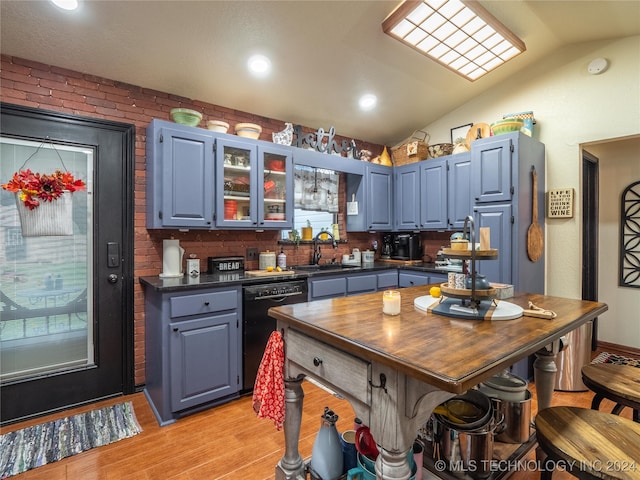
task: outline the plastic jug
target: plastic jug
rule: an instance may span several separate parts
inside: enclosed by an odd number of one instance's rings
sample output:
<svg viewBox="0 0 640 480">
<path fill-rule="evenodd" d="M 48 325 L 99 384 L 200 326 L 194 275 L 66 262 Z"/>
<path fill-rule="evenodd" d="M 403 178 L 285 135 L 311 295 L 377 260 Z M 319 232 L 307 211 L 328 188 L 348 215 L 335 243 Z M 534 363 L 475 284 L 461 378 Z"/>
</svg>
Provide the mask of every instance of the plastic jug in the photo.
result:
<svg viewBox="0 0 640 480">
<path fill-rule="evenodd" d="M 321 417 L 321 425 L 314 442 L 310 466 L 311 478 L 315 480 L 337 480 L 343 473 L 343 453 L 339 435 L 335 425 L 339 416 L 326 406 Z"/>
</svg>

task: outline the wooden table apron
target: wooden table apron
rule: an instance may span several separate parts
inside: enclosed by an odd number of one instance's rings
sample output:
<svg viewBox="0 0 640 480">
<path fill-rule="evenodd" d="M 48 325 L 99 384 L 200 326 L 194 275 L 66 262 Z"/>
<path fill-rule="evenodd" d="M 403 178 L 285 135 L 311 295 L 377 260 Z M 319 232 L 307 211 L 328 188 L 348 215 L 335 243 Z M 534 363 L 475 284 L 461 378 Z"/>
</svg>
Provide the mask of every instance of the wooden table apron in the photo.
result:
<svg viewBox="0 0 640 480">
<path fill-rule="evenodd" d="M 382 292 L 276 307 L 269 309 L 285 339 L 286 410 L 285 427 L 285 452 L 276 469 L 276 480 L 303 478 L 304 464 L 298 452 L 303 393 L 301 385 L 304 376 L 309 376 L 344 396 L 351 403 L 357 416 L 369 426 L 381 452 L 376 464 L 378 478 L 404 480 L 411 477 L 406 455 L 416 436 L 417 430 L 427 421 L 435 406 L 475 386 L 521 359 L 535 353 L 539 354 L 533 368 L 546 380 L 536 384 L 540 406 L 550 402 L 555 374 L 555 351 L 550 346 L 564 335 L 606 311 L 607 304 L 542 295 L 518 293 L 507 301 L 528 308 L 528 302 L 557 313 L 557 317 L 551 320 L 528 317 L 505 321 L 483 321 L 459 319 L 424 312 L 414 307 L 414 298 L 428 294 L 428 287 L 402 288 L 402 312 L 397 317 L 382 314 Z"/>
</svg>

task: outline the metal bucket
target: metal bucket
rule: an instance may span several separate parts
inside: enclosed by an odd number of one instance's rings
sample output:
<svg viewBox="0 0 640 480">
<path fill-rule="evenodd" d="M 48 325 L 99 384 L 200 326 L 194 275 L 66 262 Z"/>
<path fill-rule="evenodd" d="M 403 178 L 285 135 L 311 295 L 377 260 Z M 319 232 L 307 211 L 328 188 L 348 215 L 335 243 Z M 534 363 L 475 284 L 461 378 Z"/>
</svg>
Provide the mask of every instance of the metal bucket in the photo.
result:
<svg viewBox="0 0 640 480">
<path fill-rule="evenodd" d="M 474 430 L 457 430 L 441 421 L 437 421 L 437 435 L 440 453 L 448 468 L 456 475 L 465 473 L 474 478 L 483 479 L 491 476 L 491 461 L 493 457 L 494 434 L 498 424 L 491 415 L 487 424 Z"/>
<path fill-rule="evenodd" d="M 524 400 L 506 400 L 494 397 L 492 399 L 494 407 L 497 413 L 504 417 L 503 426 L 500 432 L 496 434 L 496 441 L 507 443 L 523 443 L 529 440 L 531 434 L 530 430 L 531 418 L 531 403 L 532 395 L 530 391 L 526 389 L 526 394 Z"/>
<path fill-rule="evenodd" d="M 494 436 L 498 428 L 502 425 L 501 414 L 495 413 L 492 402 L 487 396 L 476 390 L 470 390 L 465 394 L 456 398 L 462 397 L 471 401 L 484 410 L 481 422 L 474 422 L 472 427 L 468 424 L 458 424 L 439 414 L 434 414 L 434 430 L 438 444 L 440 455 L 450 470 L 455 474 L 465 473 L 472 477 L 481 479 L 489 477 L 492 473 L 490 467 L 493 456 Z"/>
</svg>

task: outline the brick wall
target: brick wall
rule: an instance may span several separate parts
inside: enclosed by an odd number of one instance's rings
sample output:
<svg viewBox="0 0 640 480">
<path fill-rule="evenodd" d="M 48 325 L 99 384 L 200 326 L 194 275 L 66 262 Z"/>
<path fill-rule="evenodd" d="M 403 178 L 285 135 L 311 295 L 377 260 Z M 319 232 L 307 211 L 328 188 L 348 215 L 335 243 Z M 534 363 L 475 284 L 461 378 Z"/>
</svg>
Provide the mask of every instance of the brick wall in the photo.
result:
<svg viewBox="0 0 640 480">
<path fill-rule="evenodd" d="M 256 247 L 260 250 L 280 251 L 277 243 L 279 231 L 205 231 L 147 230 L 145 226 L 145 152 L 146 128 L 152 119 L 157 118 L 169 120 L 171 108 L 182 107 L 203 112 L 203 126 L 208 119 L 222 119 L 233 125 L 239 122 L 259 123 L 263 128 L 261 139 L 271 139 L 271 133 L 284 129 L 284 120 L 272 119 L 163 92 L 10 56 L 1 55 L 0 100 L 8 103 L 133 124 L 136 128 L 135 144 L 134 283 L 135 363 L 135 383 L 139 385 L 145 382 L 144 355 L 144 301 L 143 292 L 137 280 L 141 276 L 158 275 L 162 269 L 162 240 L 169 238 L 179 239 L 187 257 L 192 253 L 201 259 L 201 270 L 205 272 L 207 256 L 245 255 L 247 247 Z M 353 248 L 368 249 L 373 240 L 381 241 L 380 235 L 365 233 L 350 233 L 348 244 L 341 244 L 333 253 L 340 262 L 342 254 L 349 253 Z M 308 245 L 284 246 L 289 265 L 309 263 L 313 248 Z M 433 257 L 449 234 L 422 233 L 426 253 Z M 382 146 L 358 141 L 359 148 L 371 150 L 376 157 L 382 150 Z M 344 218 L 340 216 L 341 238 L 346 238 Z M 258 269 L 258 261 L 246 262 L 246 269 Z M 343 180 L 340 204 L 345 205 Z M 318 127 L 305 127 L 305 133 L 316 131 Z M 331 258 L 325 247 L 323 259 Z M 339 142 L 350 139 L 337 136 Z"/>
</svg>

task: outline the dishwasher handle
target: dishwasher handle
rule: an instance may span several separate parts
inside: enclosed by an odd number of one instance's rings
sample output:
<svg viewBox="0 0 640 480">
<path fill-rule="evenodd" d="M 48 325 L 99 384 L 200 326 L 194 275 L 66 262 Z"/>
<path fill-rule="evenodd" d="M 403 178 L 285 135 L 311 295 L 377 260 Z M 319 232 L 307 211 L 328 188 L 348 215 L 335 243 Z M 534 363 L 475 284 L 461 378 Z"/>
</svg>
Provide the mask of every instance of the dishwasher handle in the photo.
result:
<svg viewBox="0 0 640 480">
<path fill-rule="evenodd" d="M 267 300 L 272 300 L 277 302 L 281 302 L 285 300 L 289 297 L 304 295 L 304 293 L 302 292 L 293 292 L 289 293 L 274 295 L 270 295 L 258 297 L 253 298 L 252 301 Z"/>
</svg>

